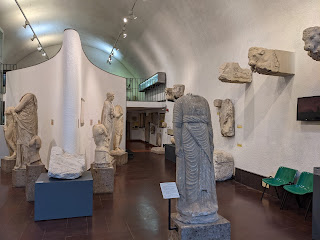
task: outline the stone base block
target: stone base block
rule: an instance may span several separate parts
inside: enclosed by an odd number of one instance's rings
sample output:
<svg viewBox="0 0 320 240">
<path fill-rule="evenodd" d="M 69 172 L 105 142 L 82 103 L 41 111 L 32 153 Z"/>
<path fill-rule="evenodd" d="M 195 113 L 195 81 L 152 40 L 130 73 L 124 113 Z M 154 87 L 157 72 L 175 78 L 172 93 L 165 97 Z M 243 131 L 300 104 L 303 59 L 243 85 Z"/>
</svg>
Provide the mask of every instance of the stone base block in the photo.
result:
<svg viewBox="0 0 320 240">
<path fill-rule="evenodd" d="M 26 169 L 13 169 L 12 172 L 12 181 L 13 187 L 25 187 L 26 185 Z"/>
<path fill-rule="evenodd" d="M 176 219 L 177 214 L 172 214 L 172 227 L 175 226 L 178 228 L 178 231 L 172 230 L 169 231 L 169 240 L 231 240 L 231 226 L 230 222 L 226 219 L 219 215 L 219 220 L 213 223 L 205 224 L 184 224 Z"/>
<path fill-rule="evenodd" d="M 1 159 L 1 170 L 6 173 L 11 173 L 16 163 L 16 160 L 15 159 L 11 160 Z"/>
<path fill-rule="evenodd" d="M 35 200 L 35 183 L 41 174 L 46 172 L 45 165 L 41 163 L 34 165 L 32 165 L 28 164 L 26 167 L 26 191 L 25 189 L 26 196 L 26 200 L 30 202 Z"/>
<path fill-rule="evenodd" d="M 91 169 L 91 171 L 93 179 L 93 192 L 94 194 L 99 193 L 112 193 L 114 189 L 114 169 L 113 167 L 105 168 L 97 168 L 93 166 Z"/>
<path fill-rule="evenodd" d="M 115 160 L 117 166 L 121 166 L 127 164 L 128 160 L 128 153 L 123 151 L 124 152 L 121 152 L 111 151 L 111 155 Z"/>
<path fill-rule="evenodd" d="M 151 152 L 156 154 L 163 155 L 165 154 L 165 148 L 163 147 L 153 147 L 152 149 L 151 147 Z"/>
</svg>

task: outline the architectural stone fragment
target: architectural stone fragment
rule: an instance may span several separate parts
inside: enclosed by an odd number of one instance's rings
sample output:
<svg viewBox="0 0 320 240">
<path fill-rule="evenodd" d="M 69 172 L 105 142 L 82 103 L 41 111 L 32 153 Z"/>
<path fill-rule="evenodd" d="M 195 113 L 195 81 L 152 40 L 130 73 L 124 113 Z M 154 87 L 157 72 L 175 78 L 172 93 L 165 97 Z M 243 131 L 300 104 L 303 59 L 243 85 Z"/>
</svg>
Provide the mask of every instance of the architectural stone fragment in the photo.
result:
<svg viewBox="0 0 320 240">
<path fill-rule="evenodd" d="M 109 149 L 110 149 L 110 144 L 112 136 L 113 127 L 114 111 L 114 107 L 112 102 L 114 99 L 114 94 L 112 93 L 107 93 L 107 98 L 104 103 L 102 113 L 101 119 L 101 123 L 105 126 L 107 135 L 106 148 Z"/>
<path fill-rule="evenodd" d="M 216 104 L 214 104 L 215 106 L 218 105 L 217 102 L 221 103 L 220 107 L 218 107 L 220 110 L 219 119 L 221 132 L 222 136 L 227 137 L 231 137 L 235 135 L 235 118 L 234 107 L 232 101 L 229 99 L 222 100 L 218 99 L 217 99 L 215 100 L 214 100 Z"/>
<path fill-rule="evenodd" d="M 223 82 L 234 83 L 251 83 L 252 81 L 252 71 L 249 69 L 242 69 L 237 62 L 231 62 L 229 63 L 224 63 L 219 69 L 220 77 L 219 75 L 218 79 Z"/>
<path fill-rule="evenodd" d="M 176 151 L 176 162 L 177 166 L 176 177 L 176 181 L 180 197 L 177 201 L 177 219 L 183 223 L 192 224 L 198 224 L 213 223 L 219 219 L 217 212 L 218 208 L 213 161 L 213 135 L 210 110 L 209 105 L 205 98 L 196 95 L 189 94 L 179 98 L 175 103 L 173 113 L 173 122 Z"/>
<path fill-rule="evenodd" d="M 166 99 L 167 101 L 171 101 L 174 102 L 173 88 L 166 88 L 165 91 Z"/>
<path fill-rule="evenodd" d="M 51 152 L 49 164 L 48 175 L 50 177 L 62 179 L 75 179 L 81 176 L 82 174 L 85 170 L 85 159 L 84 155 L 80 155 L 70 154 L 66 152 L 61 148 L 57 146 L 53 146 L 55 147 L 52 147 Z"/>
<path fill-rule="evenodd" d="M 163 147 L 154 147 L 149 150 L 153 153 L 161 155 L 165 154 L 165 148 Z"/>
<path fill-rule="evenodd" d="M 161 124 L 161 128 L 166 128 L 167 127 L 167 123 L 166 122 L 162 122 Z"/>
<path fill-rule="evenodd" d="M 304 50 L 307 51 L 308 51 L 308 55 L 313 59 L 317 61 L 320 61 L 320 27 L 318 26 L 314 26 L 316 27 L 311 27 L 304 30 L 303 33 L 303 37 L 302 39 L 305 43 Z"/>
<path fill-rule="evenodd" d="M 248 54 L 249 62 L 250 67 L 251 65 L 251 70 L 260 74 L 278 76 L 283 76 L 294 75 L 294 53 L 292 52 L 277 50 L 255 47 L 251 47 Z"/>
<path fill-rule="evenodd" d="M 177 84 L 173 86 L 173 94 L 175 99 L 177 99 L 183 96 L 184 94 L 185 89 L 185 85 L 181 84 Z"/>
<path fill-rule="evenodd" d="M 222 100 L 220 99 L 215 99 L 214 102 L 214 106 L 220 108 L 222 104 Z"/>
<path fill-rule="evenodd" d="M 8 107 L 5 112 L 6 119 L 6 123 L 3 129 L 4 129 L 4 134 L 5 138 L 9 151 L 9 156 L 4 157 L 5 160 L 16 160 L 17 138 L 16 140 L 16 123 L 15 123 L 13 115 L 15 114 L 14 109 L 14 107 Z"/>
<path fill-rule="evenodd" d="M 214 161 L 215 177 L 216 181 L 224 181 L 229 179 L 232 178 L 234 171 L 234 160 L 232 155 L 224 151 L 220 150 L 215 150 L 214 153 L 214 158 L 213 156 Z"/>
</svg>

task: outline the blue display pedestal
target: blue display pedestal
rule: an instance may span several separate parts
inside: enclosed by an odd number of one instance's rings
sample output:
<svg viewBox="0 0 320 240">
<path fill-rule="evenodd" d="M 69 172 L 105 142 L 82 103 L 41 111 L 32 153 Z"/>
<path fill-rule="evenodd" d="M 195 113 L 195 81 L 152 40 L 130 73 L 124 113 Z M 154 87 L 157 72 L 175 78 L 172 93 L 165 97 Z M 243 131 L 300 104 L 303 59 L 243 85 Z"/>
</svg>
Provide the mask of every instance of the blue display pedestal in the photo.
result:
<svg viewBox="0 0 320 240">
<path fill-rule="evenodd" d="M 90 171 L 84 172 L 80 178 L 72 180 L 65 180 L 50 178 L 48 177 L 47 173 L 42 173 L 35 184 L 35 210 L 34 219 L 35 221 L 67 218 L 87 216 L 92 216 L 93 204 L 93 179 Z"/>
</svg>

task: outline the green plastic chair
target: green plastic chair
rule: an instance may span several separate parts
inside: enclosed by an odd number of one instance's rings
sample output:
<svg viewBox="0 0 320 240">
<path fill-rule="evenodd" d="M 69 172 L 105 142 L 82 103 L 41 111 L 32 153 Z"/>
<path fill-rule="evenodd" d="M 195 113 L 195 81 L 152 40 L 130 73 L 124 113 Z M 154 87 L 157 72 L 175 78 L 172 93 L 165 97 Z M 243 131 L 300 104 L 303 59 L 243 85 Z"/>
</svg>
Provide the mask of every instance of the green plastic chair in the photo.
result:
<svg viewBox="0 0 320 240">
<path fill-rule="evenodd" d="M 280 197 L 277 190 L 277 187 L 289 184 L 294 182 L 294 179 L 297 172 L 297 170 L 284 167 L 280 166 L 274 178 L 272 177 L 262 179 L 262 180 L 266 185 L 262 194 L 261 199 L 262 200 L 264 196 L 264 194 L 266 190 L 267 185 L 275 187 L 276 193 L 278 197 L 279 201 L 280 199 Z"/>
<path fill-rule="evenodd" d="M 310 198 L 308 206 L 305 215 L 305 220 L 306 218 L 308 213 L 312 202 L 313 184 L 313 174 L 308 172 L 302 172 L 296 185 L 287 185 L 283 187 L 286 190 L 283 196 L 282 204 L 281 205 L 281 209 L 283 209 L 289 193 L 296 195 L 296 198 L 299 206 L 301 209 L 301 205 L 299 200 L 299 196 L 310 194 Z"/>
</svg>

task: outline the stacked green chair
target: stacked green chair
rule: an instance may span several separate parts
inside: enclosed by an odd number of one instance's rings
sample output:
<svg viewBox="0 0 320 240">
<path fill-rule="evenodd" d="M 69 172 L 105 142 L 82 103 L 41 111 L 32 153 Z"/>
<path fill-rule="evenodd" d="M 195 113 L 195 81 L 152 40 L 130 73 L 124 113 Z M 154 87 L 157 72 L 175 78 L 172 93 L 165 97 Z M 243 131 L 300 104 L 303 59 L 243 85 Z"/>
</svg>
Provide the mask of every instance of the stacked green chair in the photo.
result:
<svg viewBox="0 0 320 240">
<path fill-rule="evenodd" d="M 276 193 L 278 197 L 279 200 L 280 198 L 280 197 L 278 193 L 277 188 L 278 187 L 289 184 L 293 184 L 297 170 L 284 167 L 280 166 L 274 178 L 271 177 L 262 179 L 262 181 L 266 184 L 264 188 L 264 190 L 262 194 L 261 199 L 262 200 L 264 196 L 264 194 L 266 190 L 267 185 L 275 187 Z"/>
<path fill-rule="evenodd" d="M 305 220 L 309 211 L 312 202 L 313 184 L 313 174 L 308 172 L 302 172 L 296 185 L 288 185 L 284 186 L 285 192 L 283 196 L 281 207 L 281 209 L 283 209 L 289 193 L 296 195 L 296 197 L 299 207 L 301 207 L 300 201 L 299 200 L 299 196 L 305 195 L 308 194 L 310 195 L 310 199 L 308 205 L 305 215 Z"/>
</svg>

